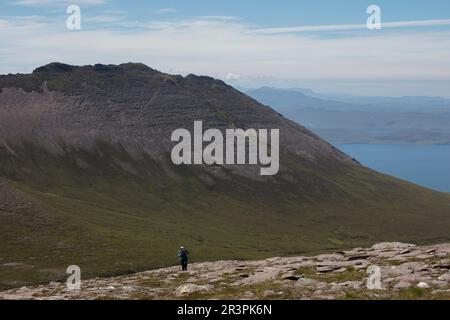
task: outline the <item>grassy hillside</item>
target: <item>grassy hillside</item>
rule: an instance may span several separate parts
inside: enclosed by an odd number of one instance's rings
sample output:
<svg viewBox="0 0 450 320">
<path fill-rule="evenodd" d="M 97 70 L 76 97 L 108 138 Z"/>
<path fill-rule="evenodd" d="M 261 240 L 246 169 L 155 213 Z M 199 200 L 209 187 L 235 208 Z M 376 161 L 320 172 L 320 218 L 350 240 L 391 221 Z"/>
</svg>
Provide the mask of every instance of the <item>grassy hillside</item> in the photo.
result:
<svg viewBox="0 0 450 320">
<path fill-rule="evenodd" d="M 31 144 L 14 146 L 15 155 L 0 151 L 0 179 L 36 204 L 30 208 L 18 207 L 11 211 L 0 210 L 0 289 L 34 283 L 65 279 L 65 270 L 68 265 L 76 264 L 82 267 L 82 277 L 113 275 L 177 264 L 176 251 L 180 244 L 189 247 L 194 261 L 226 259 L 254 259 L 280 255 L 309 254 L 336 249 L 366 245 L 385 240 L 405 241 L 419 243 L 448 241 L 450 226 L 450 196 L 431 191 L 357 166 L 343 163 L 317 163 L 315 168 L 301 162 L 297 156 L 282 153 L 281 162 L 292 172 L 269 181 L 250 180 L 236 175 L 231 179 L 221 178 L 195 168 L 165 168 L 153 160 L 144 156 L 140 158 L 132 157 L 119 147 L 99 142 L 95 151 L 66 148 L 64 153 L 58 155 L 47 152 Z"/>
<path fill-rule="evenodd" d="M 340 248 L 367 245 L 384 240 L 409 241 L 417 243 L 448 241 L 450 226 L 450 197 L 370 171 L 311 132 L 220 81 L 212 78 L 192 75 L 186 77 L 164 74 L 140 64 L 100 65 L 79 67 L 55 63 L 35 69 L 33 74 L 0 76 L 0 288 L 15 287 L 31 283 L 65 279 L 67 266 L 75 264 L 81 266 L 83 277 L 117 274 L 177 264 L 176 250 L 181 245 L 189 247 L 193 260 L 240 259 L 261 258 L 279 255 L 315 253 Z M 170 136 L 176 128 L 189 128 L 198 120 L 202 120 L 205 128 L 274 128 L 280 131 L 280 172 L 274 177 L 261 177 L 255 167 L 229 166 L 202 166 L 174 167 L 168 156 L 172 148 Z"/>
</svg>

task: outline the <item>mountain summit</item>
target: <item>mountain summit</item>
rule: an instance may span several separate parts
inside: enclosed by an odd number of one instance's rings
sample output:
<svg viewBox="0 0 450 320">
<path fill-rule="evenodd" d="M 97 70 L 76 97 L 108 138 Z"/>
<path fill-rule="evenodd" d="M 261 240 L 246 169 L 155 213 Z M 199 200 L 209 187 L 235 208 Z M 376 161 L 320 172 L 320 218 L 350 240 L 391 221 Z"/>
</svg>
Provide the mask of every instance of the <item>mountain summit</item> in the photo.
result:
<svg viewBox="0 0 450 320">
<path fill-rule="evenodd" d="M 3 129 L 9 124 L 16 126 L 18 121 L 25 121 L 24 129 L 34 130 L 34 134 L 23 132 L 25 140 L 32 136 L 45 141 L 64 135 L 66 139 L 77 141 L 84 140 L 121 141 L 121 145 L 127 149 L 138 144 L 153 156 L 167 152 L 172 145 L 170 141 L 170 133 L 177 128 L 192 127 L 195 120 L 201 120 L 206 127 L 222 129 L 231 128 L 275 128 L 281 130 L 281 147 L 306 159 L 324 159 L 349 160 L 346 156 L 301 126 L 284 118 L 270 109 L 227 85 L 222 81 L 200 76 L 190 75 L 186 77 L 169 75 L 161 73 L 141 64 L 130 63 L 118 65 L 101 65 L 78 67 L 57 63 L 53 63 L 38 68 L 30 75 L 12 75 L 0 77 L 2 124 Z M 4 132 L 18 134 L 17 130 L 11 129 Z M 32 108 L 34 115 L 29 115 Z"/>
<path fill-rule="evenodd" d="M 273 255 L 309 253 L 325 250 L 372 244 L 379 241 L 437 242 L 447 240 L 450 227 L 450 197 L 367 169 L 308 130 L 224 83 L 209 77 L 190 75 L 185 77 L 165 74 L 141 64 L 78 66 L 52 63 L 35 69 L 32 74 L 0 75 L 0 165 L 0 232 L 2 236 L 0 253 L 0 289 L 36 282 L 63 279 L 68 265 L 79 264 L 85 277 L 129 272 L 170 265 L 177 259 L 173 251 L 182 243 L 190 248 L 195 260 L 265 258 Z M 171 134 L 178 127 L 192 130 L 194 122 L 201 120 L 205 128 L 280 129 L 280 172 L 275 176 L 260 177 L 258 165 L 175 166 L 170 160 Z"/>
</svg>

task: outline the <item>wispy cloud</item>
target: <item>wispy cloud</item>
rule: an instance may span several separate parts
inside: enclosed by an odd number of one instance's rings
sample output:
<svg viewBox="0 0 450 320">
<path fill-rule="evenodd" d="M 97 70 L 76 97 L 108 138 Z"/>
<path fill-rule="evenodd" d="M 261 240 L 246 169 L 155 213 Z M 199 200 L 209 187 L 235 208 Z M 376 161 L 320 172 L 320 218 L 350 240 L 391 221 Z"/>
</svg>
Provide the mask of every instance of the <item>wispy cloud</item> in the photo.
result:
<svg viewBox="0 0 450 320">
<path fill-rule="evenodd" d="M 225 78 L 226 80 L 231 81 L 235 81 L 240 79 L 242 77 L 238 74 L 232 73 L 228 73 Z"/>
<path fill-rule="evenodd" d="M 201 16 L 197 17 L 198 19 L 209 20 L 227 21 L 235 21 L 240 20 L 238 17 L 232 16 L 213 15 L 208 15 L 210 16 Z"/>
<path fill-rule="evenodd" d="M 77 1 L 71 0 L 17 0 L 12 3 L 19 5 L 32 6 L 57 5 L 64 4 L 70 5 L 68 4 L 87 5 L 98 5 L 106 3 L 109 0 L 75 0 Z"/>
<path fill-rule="evenodd" d="M 95 24 L 116 23 L 121 21 L 125 21 L 125 16 L 112 14 L 110 15 L 105 14 L 105 15 L 88 16 L 83 19 L 86 22 L 94 24 Z"/>
<path fill-rule="evenodd" d="M 52 21 L 39 17 L 0 17 L 0 73 L 31 71 L 35 67 L 55 60 L 73 64 L 118 63 L 126 61 L 139 61 L 166 72 L 205 74 L 225 79 L 240 81 L 251 78 L 302 79 L 337 81 L 395 81 L 399 80 L 450 81 L 450 32 L 449 28 L 415 30 L 390 27 L 383 31 L 344 32 L 337 37 L 322 37 L 318 34 L 287 32 L 261 32 L 262 29 L 235 19 L 213 19 L 199 18 L 169 22 L 163 21 L 139 22 L 139 31 L 129 20 L 120 21 L 120 25 L 129 25 L 123 29 L 117 28 L 85 29 L 75 32 L 68 31 L 60 20 Z M 414 26 L 447 25 L 444 19 L 439 25 L 435 22 L 395 22 L 402 26 L 414 24 Z M 326 30 L 335 30 L 328 26 Z"/>
<path fill-rule="evenodd" d="M 333 31 L 359 30 L 363 30 L 368 27 L 364 24 L 339 24 L 337 25 L 327 25 L 305 26 L 284 27 L 270 28 L 258 28 L 251 31 L 251 32 L 263 34 L 271 34 L 294 33 L 310 32 Z M 439 20 L 422 20 L 408 21 L 386 22 L 382 22 L 382 28 L 395 28 L 418 27 L 427 27 L 446 26 L 450 25 L 450 19 L 443 19 Z"/>
<path fill-rule="evenodd" d="M 161 14 L 165 14 L 176 13 L 180 11 L 174 8 L 160 8 L 162 9 L 158 9 L 157 8 L 156 13 Z"/>
</svg>

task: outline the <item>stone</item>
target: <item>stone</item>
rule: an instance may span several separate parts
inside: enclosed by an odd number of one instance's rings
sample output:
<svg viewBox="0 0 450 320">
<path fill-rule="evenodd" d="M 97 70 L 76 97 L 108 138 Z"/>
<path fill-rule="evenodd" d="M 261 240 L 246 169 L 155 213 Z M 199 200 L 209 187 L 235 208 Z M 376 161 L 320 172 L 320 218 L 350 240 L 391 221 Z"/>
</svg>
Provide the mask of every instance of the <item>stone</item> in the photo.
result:
<svg viewBox="0 0 450 320">
<path fill-rule="evenodd" d="M 388 284 L 389 284 L 396 281 L 396 278 L 385 278 L 387 279 L 382 279 L 383 283 Z"/>
<path fill-rule="evenodd" d="M 444 269 L 450 269 L 450 259 L 444 259 L 437 263 L 432 266 L 433 268 Z"/>
<path fill-rule="evenodd" d="M 397 266 L 397 270 L 400 270 L 406 273 L 414 273 L 426 270 L 430 267 L 426 264 L 421 262 L 407 262 Z"/>
<path fill-rule="evenodd" d="M 448 255 L 450 255 L 450 243 L 446 243 L 444 244 L 440 244 L 435 247 L 439 250 L 439 252 L 446 253 Z"/>
<path fill-rule="evenodd" d="M 425 282 L 419 282 L 417 285 L 418 288 L 422 288 L 425 289 L 430 287 L 429 284 L 428 284 Z"/>
<path fill-rule="evenodd" d="M 302 277 L 294 272 L 289 272 L 284 274 L 280 277 L 284 280 L 287 280 L 296 281 Z"/>
<path fill-rule="evenodd" d="M 433 280 L 431 283 L 433 286 L 443 288 L 441 287 L 445 287 L 449 284 L 448 283 L 447 281 L 437 280 Z"/>
<path fill-rule="evenodd" d="M 433 291 L 432 290 L 432 294 L 450 294 L 450 289 L 438 289 Z"/>
<path fill-rule="evenodd" d="M 450 282 L 450 272 L 449 272 L 447 273 L 446 273 L 438 277 L 438 280 L 443 281 Z"/>
<path fill-rule="evenodd" d="M 246 298 L 251 299 L 255 297 L 255 293 L 250 291 L 246 291 L 245 293 L 244 291 L 243 297 Z"/>
<path fill-rule="evenodd" d="M 324 282 L 317 282 L 315 285 L 316 288 L 319 289 L 324 289 L 328 287 L 328 284 Z"/>
<path fill-rule="evenodd" d="M 215 283 L 223 281 L 223 278 L 217 277 L 219 278 L 214 278 L 209 280 L 209 283 Z"/>
<path fill-rule="evenodd" d="M 212 290 L 214 286 L 210 285 L 197 285 L 189 283 L 188 284 L 184 284 L 178 287 L 175 291 L 175 295 L 180 297 L 181 296 L 189 295 L 194 293 L 201 292 L 208 292 Z"/>
<path fill-rule="evenodd" d="M 412 284 L 409 282 L 405 281 L 401 281 L 395 285 L 394 286 L 395 289 L 406 289 L 412 287 Z"/>
<path fill-rule="evenodd" d="M 339 283 L 340 286 L 348 288 L 354 289 L 356 290 L 361 288 L 363 284 L 363 282 L 359 281 L 345 281 L 347 282 Z"/>
<path fill-rule="evenodd" d="M 305 268 L 314 267 L 318 264 L 316 262 L 312 261 L 305 261 L 300 263 L 296 266 L 299 268 Z"/>
<path fill-rule="evenodd" d="M 360 260 L 364 260 L 370 257 L 370 255 L 366 254 L 356 254 L 358 255 L 354 255 L 348 256 L 346 260 L 349 261 Z"/>
<path fill-rule="evenodd" d="M 326 273 L 331 272 L 337 269 L 337 267 L 331 266 L 321 266 L 316 268 L 316 271 L 320 273 Z"/>
<path fill-rule="evenodd" d="M 398 258 L 397 252 L 395 251 L 380 251 L 376 253 L 377 260 L 378 259 L 384 259 L 388 260 L 389 259 L 393 260 Z"/>
<path fill-rule="evenodd" d="M 323 291 L 319 289 L 320 290 L 315 290 L 313 293 L 316 295 L 320 295 L 324 292 Z"/>
<path fill-rule="evenodd" d="M 392 250 L 396 250 L 401 249 L 412 248 L 416 246 L 412 244 L 403 243 L 399 242 L 381 242 L 383 243 L 379 243 L 372 246 L 371 249 L 379 251 Z"/>
<path fill-rule="evenodd" d="M 341 292 L 343 289 L 340 285 L 336 284 L 332 284 L 331 288 L 328 290 L 331 292 Z"/>
<path fill-rule="evenodd" d="M 431 254 L 419 254 L 421 255 L 417 255 L 416 258 L 419 259 L 423 260 L 428 259 L 434 258 L 433 257 L 433 255 Z"/>
<path fill-rule="evenodd" d="M 353 267 L 357 270 L 363 269 L 367 269 L 367 268 L 371 263 L 367 260 L 356 260 L 354 261 L 353 262 Z"/>
<path fill-rule="evenodd" d="M 295 282 L 295 287 L 313 287 L 317 285 L 318 283 L 319 282 L 313 279 L 306 278 L 302 278 Z"/>
<path fill-rule="evenodd" d="M 267 297 L 265 298 L 272 296 L 274 296 L 276 293 L 272 290 L 265 290 L 263 293 L 263 297 Z"/>
<path fill-rule="evenodd" d="M 343 255 L 334 253 L 336 254 L 323 254 L 316 256 L 316 259 L 319 261 L 344 261 L 345 259 L 345 257 Z"/>
<path fill-rule="evenodd" d="M 265 267 L 262 272 L 249 275 L 249 276 L 239 280 L 233 283 L 233 285 L 248 285 L 255 284 L 272 280 L 276 279 L 276 278 L 279 274 L 281 270 L 279 268 L 271 267 Z"/>
</svg>

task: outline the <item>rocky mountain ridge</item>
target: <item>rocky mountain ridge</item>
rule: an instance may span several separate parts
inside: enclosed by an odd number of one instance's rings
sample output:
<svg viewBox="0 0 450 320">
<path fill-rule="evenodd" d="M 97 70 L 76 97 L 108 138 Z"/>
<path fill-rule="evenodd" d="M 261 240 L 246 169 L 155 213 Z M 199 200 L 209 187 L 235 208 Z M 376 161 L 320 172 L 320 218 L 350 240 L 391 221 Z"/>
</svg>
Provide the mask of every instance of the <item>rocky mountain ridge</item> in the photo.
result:
<svg viewBox="0 0 450 320">
<path fill-rule="evenodd" d="M 309 160 L 319 160 L 325 157 L 343 161 L 350 161 L 347 156 L 300 125 L 283 117 L 274 111 L 227 85 L 222 81 L 203 76 L 189 75 L 185 77 L 161 73 L 142 64 L 130 63 L 118 65 L 72 66 L 59 63 L 52 63 L 36 69 L 32 74 L 6 75 L 0 76 L 0 141 L 8 145 L 13 141 L 19 139 L 37 142 L 53 151 L 61 151 L 55 140 L 62 140 L 65 144 L 80 147 L 92 147 L 98 140 L 119 144 L 128 151 L 135 153 L 144 153 L 156 158 L 171 152 L 170 134 L 177 128 L 192 128 L 195 120 L 202 120 L 206 128 L 224 129 L 229 128 L 254 128 L 281 129 L 280 145 L 283 149 Z"/>
</svg>

